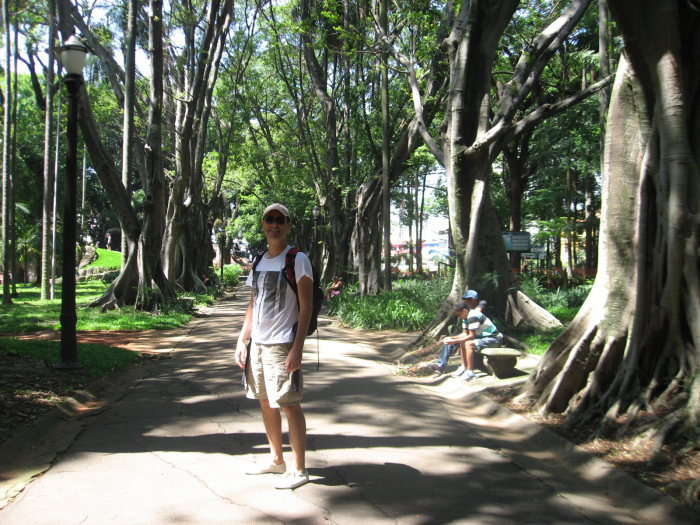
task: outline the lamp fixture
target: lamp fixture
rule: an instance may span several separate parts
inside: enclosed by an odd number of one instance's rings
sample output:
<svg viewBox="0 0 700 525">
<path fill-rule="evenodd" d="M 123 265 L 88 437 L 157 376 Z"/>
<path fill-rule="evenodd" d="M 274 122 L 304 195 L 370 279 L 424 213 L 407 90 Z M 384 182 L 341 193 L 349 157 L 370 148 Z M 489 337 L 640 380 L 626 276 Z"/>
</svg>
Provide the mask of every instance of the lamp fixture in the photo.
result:
<svg viewBox="0 0 700 525">
<path fill-rule="evenodd" d="M 81 75 L 86 62 L 87 53 L 87 49 L 75 35 L 71 35 L 64 43 L 64 44 L 61 48 L 61 62 L 68 74 L 75 75 Z"/>
</svg>

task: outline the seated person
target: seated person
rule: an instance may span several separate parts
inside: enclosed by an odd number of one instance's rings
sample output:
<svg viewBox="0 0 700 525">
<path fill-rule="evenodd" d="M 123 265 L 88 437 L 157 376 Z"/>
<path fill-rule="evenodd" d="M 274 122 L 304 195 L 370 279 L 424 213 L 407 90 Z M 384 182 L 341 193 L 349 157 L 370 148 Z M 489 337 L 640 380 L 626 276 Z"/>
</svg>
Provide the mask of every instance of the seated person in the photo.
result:
<svg viewBox="0 0 700 525">
<path fill-rule="evenodd" d="M 460 343 L 456 343 L 452 344 L 444 344 L 438 358 L 437 363 L 432 363 L 427 366 L 439 374 L 442 374 L 448 363 L 450 357 L 461 347 Z M 478 308 L 480 312 L 488 305 L 487 301 L 483 300 L 479 302 Z M 461 323 L 463 332 L 468 330 L 466 319 L 461 319 Z M 462 299 L 466 299 L 468 297 L 466 292 L 462 297 Z M 456 375 L 461 375 L 461 371 L 460 373 Z"/>
<path fill-rule="evenodd" d="M 444 338 L 444 346 L 437 363 L 428 366 L 441 374 L 449 357 L 459 345 L 461 349 L 462 364 L 452 376 L 460 378 L 464 381 L 470 381 L 475 375 L 473 371 L 474 363 L 474 353 L 486 347 L 497 347 L 501 345 L 503 337 L 489 318 L 481 310 L 487 305 L 486 301 L 478 302 L 478 292 L 469 289 L 463 296 L 463 300 L 456 303 L 454 309 L 462 323 L 463 330 L 461 334 L 451 337 Z"/>
<path fill-rule="evenodd" d="M 333 281 L 331 285 L 326 289 L 325 296 L 326 300 L 330 300 L 332 296 L 338 295 L 340 294 L 340 290 L 342 283 L 337 275 L 333 277 Z"/>
</svg>

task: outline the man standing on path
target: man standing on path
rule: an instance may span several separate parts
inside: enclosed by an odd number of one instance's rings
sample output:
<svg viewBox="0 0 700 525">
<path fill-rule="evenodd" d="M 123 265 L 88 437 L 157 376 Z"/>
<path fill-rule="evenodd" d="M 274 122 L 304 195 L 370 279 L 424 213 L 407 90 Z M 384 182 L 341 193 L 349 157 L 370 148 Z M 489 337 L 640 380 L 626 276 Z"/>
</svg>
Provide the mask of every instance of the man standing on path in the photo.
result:
<svg viewBox="0 0 700 525">
<path fill-rule="evenodd" d="M 283 272 L 287 253 L 292 247 L 287 245 L 287 236 L 291 227 L 290 213 L 282 204 L 272 204 L 265 209 L 262 222 L 263 231 L 267 240 L 268 249 L 248 276 L 246 283 L 253 288 L 235 353 L 237 364 L 244 369 L 248 398 L 259 400 L 272 458 L 247 474 L 285 474 L 277 480 L 275 487 L 281 489 L 293 489 L 309 481 L 309 477 L 305 467 L 306 434 L 306 420 L 300 404 L 303 394 L 303 383 L 301 375 L 302 352 L 312 312 L 313 297 L 313 278 L 311 262 L 303 252 L 296 253 L 294 266 L 298 295 L 298 300 Z M 290 441 L 293 455 L 294 467 L 288 470 L 283 457 L 281 408 L 288 419 Z M 250 336 L 251 340 L 250 349 L 246 344 Z"/>
</svg>

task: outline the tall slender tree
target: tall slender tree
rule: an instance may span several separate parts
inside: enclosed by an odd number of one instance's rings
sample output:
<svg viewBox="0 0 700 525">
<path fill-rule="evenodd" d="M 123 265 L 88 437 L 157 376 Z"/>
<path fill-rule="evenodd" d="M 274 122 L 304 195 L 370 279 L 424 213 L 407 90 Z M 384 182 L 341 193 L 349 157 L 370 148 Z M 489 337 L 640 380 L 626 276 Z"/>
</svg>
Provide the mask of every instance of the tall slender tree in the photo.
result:
<svg viewBox="0 0 700 525">
<path fill-rule="evenodd" d="M 9 0 L 3 0 L 3 22 L 5 33 L 5 73 L 3 115 L 3 142 L 2 165 L 2 204 L 1 208 L 2 216 L 2 252 L 3 274 L 3 304 L 11 304 L 10 259 L 11 250 L 10 239 L 10 180 L 11 174 L 10 170 L 11 124 L 12 101 L 11 78 L 11 36 L 9 16 Z"/>
<path fill-rule="evenodd" d="M 391 186 L 390 159 L 390 150 L 391 130 L 389 118 L 389 85 L 388 54 L 385 50 L 380 56 L 381 84 L 382 112 L 382 212 L 384 235 L 384 292 L 390 292 L 392 275 L 391 254 L 392 250 L 391 237 L 391 199 L 390 190 Z M 384 34 L 388 33 L 388 12 L 387 0 L 380 0 L 379 11 L 380 24 Z"/>
<path fill-rule="evenodd" d="M 122 182 L 129 196 L 132 191 L 132 174 L 134 138 L 136 94 L 136 68 L 135 57 L 136 53 L 137 19 L 139 4 L 138 0 L 129 0 L 127 7 L 127 19 L 125 57 L 125 75 L 123 121 L 122 160 Z M 128 244 L 126 234 L 121 235 L 121 266 L 126 267 L 128 255 Z"/>
<path fill-rule="evenodd" d="M 42 226 L 41 238 L 42 242 L 40 272 L 41 300 L 47 300 L 51 298 L 52 283 L 51 279 L 52 271 L 51 264 L 53 260 L 51 256 L 52 250 L 52 240 L 54 181 L 53 153 L 54 131 L 54 101 L 55 45 L 57 30 L 55 0 L 47 0 L 47 13 L 48 53 L 46 69 L 46 80 L 44 104 L 45 109 L 44 124 L 43 189 Z"/>
</svg>

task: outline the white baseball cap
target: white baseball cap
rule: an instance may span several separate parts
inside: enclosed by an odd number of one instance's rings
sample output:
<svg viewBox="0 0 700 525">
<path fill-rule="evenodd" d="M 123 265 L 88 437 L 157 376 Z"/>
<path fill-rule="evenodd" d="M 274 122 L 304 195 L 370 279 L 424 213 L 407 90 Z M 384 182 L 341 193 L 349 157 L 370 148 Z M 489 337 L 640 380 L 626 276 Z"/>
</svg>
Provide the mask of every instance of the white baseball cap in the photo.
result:
<svg viewBox="0 0 700 525">
<path fill-rule="evenodd" d="M 276 210 L 280 212 L 285 216 L 290 219 L 290 214 L 287 208 L 281 204 L 277 203 L 276 203 L 269 205 L 265 210 L 262 217 L 264 217 L 270 212 L 274 210 Z"/>
</svg>

